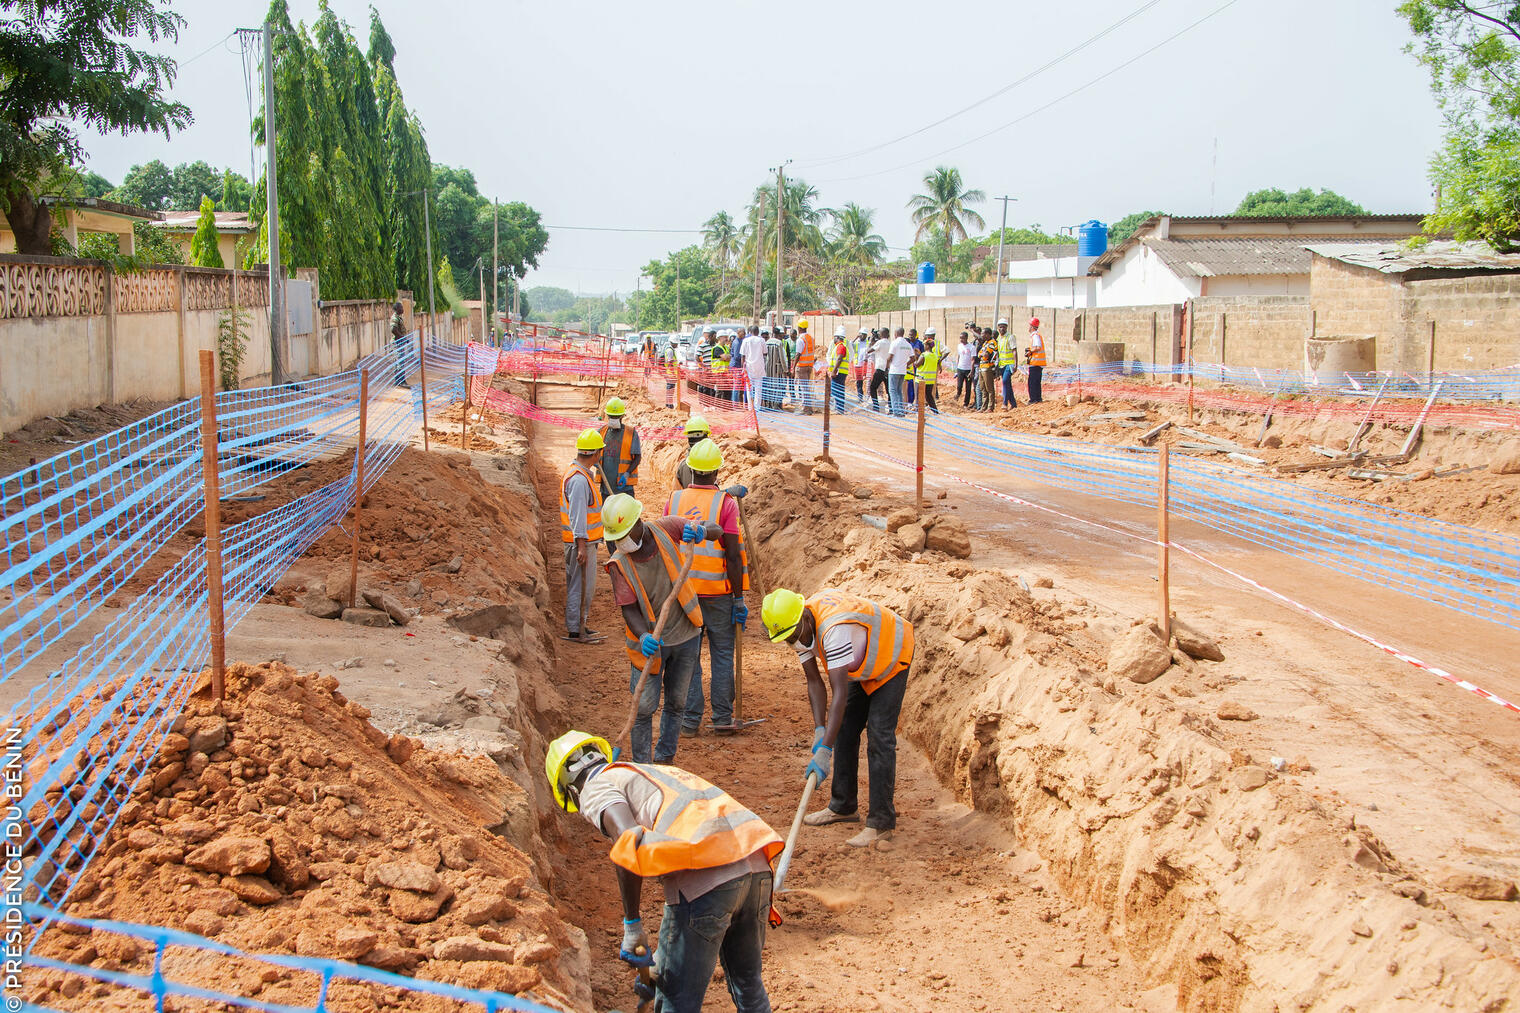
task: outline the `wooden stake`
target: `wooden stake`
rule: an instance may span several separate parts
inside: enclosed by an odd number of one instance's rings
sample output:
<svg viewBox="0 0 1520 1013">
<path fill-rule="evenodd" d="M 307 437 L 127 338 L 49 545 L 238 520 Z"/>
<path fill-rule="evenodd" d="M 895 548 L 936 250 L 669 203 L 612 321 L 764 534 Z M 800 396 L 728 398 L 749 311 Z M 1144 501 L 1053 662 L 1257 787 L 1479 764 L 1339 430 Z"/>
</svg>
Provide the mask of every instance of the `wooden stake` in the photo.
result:
<svg viewBox="0 0 1520 1013">
<path fill-rule="evenodd" d="M 924 404 L 925 400 L 921 384 L 916 389 L 917 424 L 916 429 L 916 500 L 917 508 L 921 513 L 924 508 L 923 474 L 924 466 L 924 437 L 925 423 Z"/>
<path fill-rule="evenodd" d="M 1171 625 L 1169 599 L 1169 446 L 1161 444 L 1158 474 L 1158 566 L 1160 626 L 1163 638 L 1169 642 L 1171 635 Z"/>
<path fill-rule="evenodd" d="M 425 363 L 425 344 L 423 335 L 419 333 L 418 340 L 421 395 L 423 439 L 425 451 L 429 450 L 427 407 L 426 372 Z"/>
<path fill-rule="evenodd" d="M 465 358 L 463 370 L 463 398 L 461 419 L 460 450 L 466 450 L 467 429 L 470 404 L 470 397 L 469 348 L 466 344 L 465 351 Z"/>
<path fill-rule="evenodd" d="M 223 571 L 220 538 L 218 444 L 215 397 L 215 375 L 214 355 L 209 349 L 199 352 L 201 380 L 204 506 L 206 541 L 208 605 L 212 668 L 212 690 L 214 698 L 221 701 L 225 696 L 225 637 L 223 603 Z"/>
<path fill-rule="evenodd" d="M 833 377 L 831 368 L 830 373 L 824 377 L 824 393 L 822 443 L 822 457 L 824 461 L 831 461 L 830 450 L 830 441 L 832 386 Z"/>
<path fill-rule="evenodd" d="M 351 608 L 355 606 L 357 595 L 357 570 L 359 558 L 359 545 L 367 450 L 367 411 L 368 369 L 364 367 L 361 371 L 360 384 L 358 435 L 356 446 L 356 499 L 354 508 L 353 529 L 351 537 L 351 561 L 347 605 Z"/>
</svg>

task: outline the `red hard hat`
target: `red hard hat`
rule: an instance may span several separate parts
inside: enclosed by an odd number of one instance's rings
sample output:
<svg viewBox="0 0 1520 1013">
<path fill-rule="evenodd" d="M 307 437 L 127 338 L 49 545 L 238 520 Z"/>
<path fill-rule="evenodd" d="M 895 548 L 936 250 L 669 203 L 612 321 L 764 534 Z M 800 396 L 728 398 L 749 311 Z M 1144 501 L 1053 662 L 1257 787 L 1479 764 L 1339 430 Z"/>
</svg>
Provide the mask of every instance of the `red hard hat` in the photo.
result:
<svg viewBox="0 0 1520 1013">
<path fill-rule="evenodd" d="M 1029 322 L 1030 326 L 1035 327 L 1040 327 L 1040 320 L 1036 317 L 1032 317 Z"/>
</svg>

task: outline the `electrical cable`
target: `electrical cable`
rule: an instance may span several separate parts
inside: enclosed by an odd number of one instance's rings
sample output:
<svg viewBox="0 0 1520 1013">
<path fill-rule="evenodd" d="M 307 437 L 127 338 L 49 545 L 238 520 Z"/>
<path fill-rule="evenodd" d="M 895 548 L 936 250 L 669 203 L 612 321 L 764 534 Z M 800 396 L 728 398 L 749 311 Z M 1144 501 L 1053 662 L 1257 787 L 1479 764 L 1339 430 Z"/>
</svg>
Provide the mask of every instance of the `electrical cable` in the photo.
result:
<svg viewBox="0 0 1520 1013">
<path fill-rule="evenodd" d="M 559 225 L 543 225 L 542 228 L 553 230 L 586 231 L 618 232 L 631 233 L 663 233 L 700 234 L 703 230 L 697 229 L 634 228 L 628 227 L 563 226 Z"/>
<path fill-rule="evenodd" d="M 1001 88 L 927 125 L 887 141 L 849 153 L 818 159 L 805 159 L 800 161 L 798 165 L 817 167 L 851 159 L 889 146 L 916 136 L 943 124 L 992 100 L 1031 80 L 1105 37 L 1158 4 L 1162 0 L 1148 0 L 1144 4 L 1116 22 L 1044 64 Z"/>
<path fill-rule="evenodd" d="M 877 171 L 850 176 L 819 179 L 814 182 L 823 183 L 846 182 L 875 177 L 915 166 L 968 146 L 1016 125 L 1109 78 L 1172 42 L 1231 7 L 1240 0 L 1228 0 L 1224 4 L 1135 56 L 1115 66 L 1101 75 L 1018 117 L 968 140 L 926 156 L 921 156 L 911 161 Z"/>
</svg>

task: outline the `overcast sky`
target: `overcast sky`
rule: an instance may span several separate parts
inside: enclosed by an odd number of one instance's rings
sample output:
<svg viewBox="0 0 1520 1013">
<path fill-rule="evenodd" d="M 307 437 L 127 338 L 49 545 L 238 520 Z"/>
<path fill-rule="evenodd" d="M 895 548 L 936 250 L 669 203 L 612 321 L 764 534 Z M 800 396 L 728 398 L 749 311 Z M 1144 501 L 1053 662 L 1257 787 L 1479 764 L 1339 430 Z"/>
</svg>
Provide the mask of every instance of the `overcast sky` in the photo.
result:
<svg viewBox="0 0 1520 1013">
<path fill-rule="evenodd" d="M 1228 212 L 1252 188 L 1330 187 L 1376 212 L 1417 212 L 1431 205 L 1426 164 L 1441 135 L 1425 72 L 1402 49 L 1409 35 L 1391 0 L 1237 0 L 1170 42 L 1163 41 L 1225 5 L 1227 0 L 1089 0 L 1083 4 L 792 0 L 653 3 L 375 0 L 397 47 L 396 69 L 408 103 L 421 117 L 434 161 L 471 168 L 486 195 L 533 204 L 549 225 L 695 230 L 719 208 L 738 214 L 778 160 L 793 158 L 789 173 L 816 185 L 826 208 L 852 200 L 877 211 L 877 231 L 903 253 L 913 237 L 904 204 L 935 164 L 958 166 L 968 186 L 1015 197 L 1008 223 L 1054 229 L 1149 208 L 1197 214 Z M 258 24 L 265 7 L 222 0 L 176 0 L 187 25 L 173 51 L 182 64 L 174 95 L 191 106 L 197 122 L 168 142 L 155 135 L 86 136 L 89 166 L 117 183 L 132 164 L 158 157 L 171 164 L 198 159 L 248 172 L 247 96 L 232 29 Z M 632 290 L 641 265 L 699 235 L 551 230 L 550 247 L 525 284 L 552 284 L 587 293 Z M 967 113 L 889 144 L 1013 83 L 1130 15 L 1120 28 Z M 330 0 L 366 45 L 367 0 Z M 289 0 L 293 17 L 309 24 L 319 15 L 316 0 Z M 990 199 L 981 211 L 994 229 L 1001 206 Z"/>
</svg>

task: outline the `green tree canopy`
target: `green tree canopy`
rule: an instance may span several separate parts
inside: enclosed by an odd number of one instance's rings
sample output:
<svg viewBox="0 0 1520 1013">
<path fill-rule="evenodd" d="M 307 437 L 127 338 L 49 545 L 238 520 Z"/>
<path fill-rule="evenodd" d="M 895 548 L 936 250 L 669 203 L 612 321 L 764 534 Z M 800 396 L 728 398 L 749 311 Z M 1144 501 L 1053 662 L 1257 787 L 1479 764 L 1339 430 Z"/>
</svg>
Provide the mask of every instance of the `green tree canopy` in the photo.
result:
<svg viewBox="0 0 1520 1013">
<path fill-rule="evenodd" d="M 886 241 L 874 231 L 875 210 L 866 208 L 854 202 L 847 202 L 842 208 L 829 212 L 833 222 L 827 236 L 827 253 L 833 258 L 854 265 L 872 265 L 880 263 L 885 257 L 887 249 Z"/>
<path fill-rule="evenodd" d="M 47 255 L 51 249 L 51 214 L 39 198 L 71 186 L 82 153 L 76 125 L 83 124 L 100 131 L 172 133 L 193 121 L 188 106 L 166 99 L 177 69 L 173 58 L 133 48 L 129 41 L 141 37 L 154 44 L 175 41 L 184 20 L 168 10 L 167 0 L 0 0 L 0 156 L 0 202 L 13 228 L 19 253 Z"/>
<path fill-rule="evenodd" d="M 219 235 L 216 228 L 214 201 L 207 195 L 201 199 L 199 216 L 196 229 L 190 244 L 190 263 L 196 266 L 214 268 L 223 268 L 224 264 L 218 245 Z"/>
<path fill-rule="evenodd" d="M 576 300 L 575 294 L 567 289 L 550 286 L 536 286 L 525 290 L 524 295 L 532 299 L 536 313 L 540 319 L 549 319 L 550 315 L 556 314 L 569 308 Z"/>
<path fill-rule="evenodd" d="M 172 168 L 156 159 L 130 168 L 121 185 L 107 195 L 111 199 L 151 210 L 194 210 L 199 208 L 203 197 L 210 197 L 220 211 L 247 211 L 251 195 L 251 184 L 230 168 L 219 172 L 204 161 L 184 163 Z"/>
<path fill-rule="evenodd" d="M 1125 241 L 1137 231 L 1140 225 L 1154 216 L 1164 214 L 1160 211 L 1137 211 L 1125 216 L 1110 226 L 1109 237 L 1111 245 L 1117 245 Z"/>
<path fill-rule="evenodd" d="M 985 220 L 970 206 L 982 204 L 986 199 L 985 193 L 978 189 L 965 189 L 959 170 L 953 167 L 939 166 L 923 176 L 924 191 L 911 197 L 907 205 L 911 212 L 911 220 L 916 227 L 915 240 L 919 241 L 935 230 L 939 231 L 945 258 L 948 262 L 951 243 L 968 238 L 971 226 L 980 229 L 985 228 Z"/>
<path fill-rule="evenodd" d="M 1314 191 L 1307 187 L 1291 193 L 1278 189 L 1262 189 L 1246 194 L 1235 211 L 1235 215 L 1256 216 L 1343 216 L 1363 215 L 1367 213 L 1363 207 L 1332 191 L 1325 189 Z"/>
<path fill-rule="evenodd" d="M 651 288 L 644 290 L 638 301 L 634 326 L 638 329 L 677 330 L 680 319 L 711 316 L 717 299 L 717 272 L 705 251 L 694 245 L 668 254 L 665 259 L 651 261 L 643 267 L 642 273 L 653 281 Z M 680 301 L 678 314 L 676 299 L 677 262 L 679 266 Z"/>
<path fill-rule="evenodd" d="M 1408 22 L 1415 40 L 1407 47 L 1430 72 L 1433 91 L 1446 119 L 1446 140 L 1431 161 L 1431 177 L 1438 191 L 1438 209 L 1424 221 L 1427 233 L 1451 232 L 1459 240 L 1483 239 L 1504 253 L 1520 249 L 1520 5 L 1510 0 L 1404 0 L 1398 11 Z"/>
</svg>

